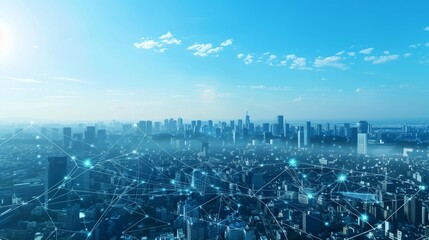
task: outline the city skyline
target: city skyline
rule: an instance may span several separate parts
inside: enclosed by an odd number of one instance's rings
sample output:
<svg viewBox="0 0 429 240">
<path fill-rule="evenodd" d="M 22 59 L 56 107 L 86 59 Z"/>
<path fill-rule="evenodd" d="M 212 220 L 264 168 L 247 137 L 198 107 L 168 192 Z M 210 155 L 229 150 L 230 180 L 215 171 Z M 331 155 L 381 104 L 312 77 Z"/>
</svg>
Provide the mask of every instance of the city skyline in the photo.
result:
<svg viewBox="0 0 429 240">
<path fill-rule="evenodd" d="M 426 19 L 429 3 L 421 0 L 407 5 L 397 2 L 351 2 L 335 1 L 331 4 L 292 2 L 272 4 L 252 4 L 232 3 L 225 1 L 199 6 L 196 1 L 181 3 L 171 1 L 143 2 L 132 2 L 126 5 L 111 1 L 87 1 L 61 2 L 37 1 L 0 1 L 0 25 L 2 40 L 0 44 L 1 121 L 24 119 L 28 120 L 77 121 L 160 119 L 180 116 L 186 119 L 234 119 L 243 118 L 247 109 L 254 120 L 265 121 L 267 116 L 285 115 L 285 120 L 378 119 L 382 120 L 405 119 L 428 119 L 424 110 L 429 106 L 429 99 L 427 83 L 429 55 L 429 23 Z"/>
</svg>

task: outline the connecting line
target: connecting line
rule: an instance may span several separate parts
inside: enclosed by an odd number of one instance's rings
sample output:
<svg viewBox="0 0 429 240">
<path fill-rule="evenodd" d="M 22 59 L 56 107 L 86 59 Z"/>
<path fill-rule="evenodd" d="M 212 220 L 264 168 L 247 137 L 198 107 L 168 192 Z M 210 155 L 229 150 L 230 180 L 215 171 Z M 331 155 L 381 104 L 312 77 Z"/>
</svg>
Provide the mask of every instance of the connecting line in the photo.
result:
<svg viewBox="0 0 429 240">
<path fill-rule="evenodd" d="M 420 189 L 408 199 L 406 200 L 408 201 L 404 201 L 404 203 L 398 208 L 387 218 L 379 225 L 382 225 L 388 220 L 395 214 L 413 198 L 422 190 Z M 349 238 L 347 239 L 353 239 L 357 237 L 365 234 L 374 230 L 376 229 L 373 226 L 372 229 L 366 231 L 356 235 Z"/>
<path fill-rule="evenodd" d="M 272 179 L 266 184 L 259 189 L 255 192 L 253 194 L 251 197 L 255 197 L 257 193 L 267 186 L 268 185 L 273 181 L 279 177 L 285 172 L 288 170 L 286 169 L 282 171 L 282 172 Z"/>
<path fill-rule="evenodd" d="M 29 129 L 32 128 L 32 125 L 29 125 L 29 126 L 24 129 L 23 129 L 14 135 L 13 135 L 9 138 L 4 141 L 5 142 L 0 143 L 0 147 L 16 137 L 17 136 Z"/>
</svg>

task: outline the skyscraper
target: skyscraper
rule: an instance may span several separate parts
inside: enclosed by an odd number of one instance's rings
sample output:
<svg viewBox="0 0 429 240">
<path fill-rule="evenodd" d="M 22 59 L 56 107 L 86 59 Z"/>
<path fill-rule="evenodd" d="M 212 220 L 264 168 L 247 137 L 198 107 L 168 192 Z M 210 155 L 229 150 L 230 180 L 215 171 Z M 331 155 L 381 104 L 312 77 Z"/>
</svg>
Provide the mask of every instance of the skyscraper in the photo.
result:
<svg viewBox="0 0 429 240">
<path fill-rule="evenodd" d="M 67 157 L 48 157 L 48 161 L 47 184 L 47 188 L 48 194 L 47 192 L 48 202 L 49 208 L 59 209 L 64 207 L 67 199 L 66 196 L 66 191 L 61 186 L 64 180 L 67 175 Z"/>
<path fill-rule="evenodd" d="M 304 145 L 307 146 L 311 144 L 312 131 L 311 126 L 311 122 L 307 121 L 306 124 L 305 128 L 304 129 Z"/>
<path fill-rule="evenodd" d="M 246 112 L 245 122 L 246 126 L 245 124 L 246 128 L 249 128 L 250 124 L 250 115 L 249 117 L 248 112 Z"/>
<path fill-rule="evenodd" d="M 282 115 L 278 115 L 277 118 L 277 129 L 278 127 L 277 131 L 279 136 L 285 136 L 284 129 L 284 116 Z"/>
<path fill-rule="evenodd" d="M 358 132 L 361 133 L 369 133 L 369 123 L 366 121 L 359 121 L 357 124 Z"/>
<path fill-rule="evenodd" d="M 93 144 L 95 143 L 96 135 L 96 130 L 95 126 L 88 126 L 86 129 L 85 133 L 84 134 L 84 141 L 89 144 Z"/>
<path fill-rule="evenodd" d="M 71 147 L 72 135 L 72 129 L 69 127 L 64 127 L 63 130 L 63 145 L 65 149 L 67 149 Z"/>
<path fill-rule="evenodd" d="M 367 154 L 367 133 L 358 133 L 357 149 L 357 153 L 360 154 Z"/>
</svg>

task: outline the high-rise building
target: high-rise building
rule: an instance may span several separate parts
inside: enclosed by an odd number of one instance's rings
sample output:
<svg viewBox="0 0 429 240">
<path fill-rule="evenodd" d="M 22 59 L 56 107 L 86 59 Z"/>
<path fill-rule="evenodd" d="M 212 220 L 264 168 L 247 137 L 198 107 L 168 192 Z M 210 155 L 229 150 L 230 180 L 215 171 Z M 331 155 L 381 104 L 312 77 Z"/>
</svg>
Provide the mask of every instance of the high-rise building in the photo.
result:
<svg viewBox="0 0 429 240">
<path fill-rule="evenodd" d="M 189 218 L 187 221 L 187 239 L 190 240 L 195 240 L 204 239 L 205 227 L 203 222 L 197 219 L 193 218 Z"/>
<path fill-rule="evenodd" d="M 85 133 L 84 131 L 84 139 L 85 143 L 89 144 L 93 144 L 95 143 L 96 135 L 96 130 L 95 126 L 89 126 L 86 129 Z"/>
<path fill-rule="evenodd" d="M 311 126 L 311 122 L 307 121 L 306 124 L 305 128 L 304 129 L 304 145 L 307 146 L 311 144 L 312 130 Z"/>
<path fill-rule="evenodd" d="M 321 232 L 322 230 L 322 225 L 321 216 L 320 212 L 313 211 L 303 212 L 303 230 L 306 234 L 307 233 L 315 235 Z"/>
<path fill-rule="evenodd" d="M 366 121 L 359 121 L 357 124 L 358 132 L 361 133 L 369 133 L 369 129 L 370 127 L 368 122 Z"/>
<path fill-rule="evenodd" d="M 358 133 L 357 138 L 357 153 L 360 154 L 367 154 L 367 147 L 368 143 L 367 138 L 367 133 Z"/>
<path fill-rule="evenodd" d="M 277 118 L 277 132 L 279 136 L 285 136 L 284 127 L 284 116 L 282 115 L 278 115 Z"/>
<path fill-rule="evenodd" d="M 63 130 L 63 146 L 66 150 L 67 149 L 71 147 L 72 137 L 72 129 L 69 127 L 64 127 Z"/>
<path fill-rule="evenodd" d="M 246 128 L 249 128 L 250 126 L 250 115 L 249 117 L 248 112 L 246 112 L 245 120 Z"/>
<path fill-rule="evenodd" d="M 67 157 L 48 157 L 48 161 L 47 184 L 46 183 L 47 189 L 47 198 L 49 208 L 59 209 L 64 207 L 67 199 L 66 196 L 66 192 L 62 186 L 64 180 L 67 175 Z"/>
<path fill-rule="evenodd" d="M 298 130 L 297 135 L 297 145 L 298 149 L 302 148 L 304 141 L 304 136 L 303 132 L 304 131 Z"/>
</svg>

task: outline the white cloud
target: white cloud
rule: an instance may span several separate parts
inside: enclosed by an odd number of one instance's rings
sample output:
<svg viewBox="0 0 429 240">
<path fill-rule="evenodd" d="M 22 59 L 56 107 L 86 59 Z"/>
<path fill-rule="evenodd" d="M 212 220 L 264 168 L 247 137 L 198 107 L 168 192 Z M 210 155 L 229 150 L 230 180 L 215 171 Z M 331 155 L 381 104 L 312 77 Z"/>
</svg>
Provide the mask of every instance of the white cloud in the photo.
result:
<svg viewBox="0 0 429 240">
<path fill-rule="evenodd" d="M 344 49 L 343 51 L 337 52 L 336 55 L 339 56 L 343 55 L 345 53 Z"/>
<path fill-rule="evenodd" d="M 427 47 L 429 47 L 429 42 L 428 42 L 424 45 Z"/>
<path fill-rule="evenodd" d="M 294 102 L 302 102 L 303 98 L 302 100 L 302 97 L 298 97 L 292 100 Z"/>
<path fill-rule="evenodd" d="M 297 58 L 298 57 L 294 54 L 290 54 L 286 56 L 286 60 L 292 60 Z"/>
<path fill-rule="evenodd" d="M 311 68 L 307 67 L 306 64 L 306 58 L 302 57 L 299 57 L 294 54 L 290 54 L 285 56 L 286 60 L 281 61 L 281 65 L 286 65 L 287 63 L 287 61 L 292 61 L 292 62 L 289 67 L 291 69 L 307 70 L 311 70 Z"/>
<path fill-rule="evenodd" d="M 187 48 L 188 50 L 193 51 L 193 55 L 196 56 L 205 57 L 209 55 L 216 54 L 223 50 L 223 48 L 232 44 L 232 39 L 228 39 L 220 44 L 220 46 L 215 47 L 210 43 L 203 44 L 195 43 Z M 240 54 L 236 56 L 238 57 Z"/>
<path fill-rule="evenodd" d="M 365 55 L 372 53 L 372 50 L 373 52 L 374 48 L 365 48 L 367 49 L 363 49 L 359 51 L 359 53 L 363 54 L 367 54 Z"/>
<path fill-rule="evenodd" d="M 17 82 L 24 83 L 35 84 L 42 83 L 42 81 L 31 78 L 26 78 L 10 77 L 4 77 L 4 78 Z"/>
<path fill-rule="evenodd" d="M 281 63 L 279 65 L 283 66 L 287 65 L 287 60 L 283 60 L 279 62 Z"/>
<path fill-rule="evenodd" d="M 367 61 L 371 61 L 373 65 L 374 64 L 379 64 L 384 63 L 395 60 L 399 58 L 399 55 L 384 55 L 382 56 L 373 56 L 365 57 L 364 60 Z"/>
<path fill-rule="evenodd" d="M 212 48 L 212 44 L 211 43 L 205 44 L 200 44 L 196 43 L 186 48 L 189 50 L 194 51 L 193 55 L 198 56 L 199 56 L 203 57 L 208 55 L 207 51 L 211 49 Z"/>
<path fill-rule="evenodd" d="M 253 61 L 253 56 L 249 54 L 247 54 L 247 56 L 243 59 L 245 60 L 243 60 L 245 64 L 251 64 Z"/>
<path fill-rule="evenodd" d="M 244 55 L 245 54 L 241 53 L 237 55 L 237 58 L 240 59 L 244 57 Z"/>
<path fill-rule="evenodd" d="M 428 26 L 424 28 L 425 31 L 429 31 L 429 26 Z"/>
<path fill-rule="evenodd" d="M 171 32 L 167 32 L 166 34 L 160 36 L 159 38 L 161 41 L 163 43 L 168 45 L 173 44 L 179 45 L 181 44 L 181 40 L 179 40 L 173 37 L 173 33 L 172 35 Z"/>
<path fill-rule="evenodd" d="M 414 48 L 414 49 L 419 47 L 420 46 L 422 45 L 419 43 L 416 44 L 412 44 L 408 47 L 410 48 Z"/>
<path fill-rule="evenodd" d="M 386 55 L 390 54 L 390 51 L 385 51 L 382 53 Z"/>
<path fill-rule="evenodd" d="M 343 58 L 338 56 L 331 56 L 324 58 L 320 56 L 316 58 L 313 64 L 315 68 L 316 66 L 317 68 L 326 67 L 330 67 L 344 69 L 346 68 L 346 65 L 344 63 L 340 62 Z"/>
<path fill-rule="evenodd" d="M 289 68 L 292 69 L 298 69 L 302 70 L 307 69 L 311 69 L 306 67 L 306 59 L 302 57 L 298 57 L 296 58 L 295 58 Z"/>
<path fill-rule="evenodd" d="M 141 40 L 143 41 L 134 43 L 134 45 L 136 48 L 140 48 L 148 50 L 153 48 L 161 46 L 160 45 L 160 43 L 150 39 L 143 39 Z"/>
<path fill-rule="evenodd" d="M 358 93 L 362 91 L 362 89 L 361 88 L 357 88 L 354 90 Z"/>
<path fill-rule="evenodd" d="M 355 56 L 355 52 L 348 52 L 347 55 L 352 56 L 352 57 Z"/>
<path fill-rule="evenodd" d="M 51 79 L 63 81 L 74 82 L 78 82 L 82 83 L 87 81 L 85 81 L 77 78 L 65 77 L 54 77 Z"/>
<path fill-rule="evenodd" d="M 227 40 L 223 42 L 220 44 L 222 47 L 226 47 L 227 46 L 232 45 L 233 41 L 232 39 L 227 39 Z"/>
<path fill-rule="evenodd" d="M 244 88 L 248 88 L 256 90 L 260 90 L 275 91 L 289 91 L 293 90 L 293 88 L 288 86 L 275 86 L 257 85 L 252 85 L 248 86 L 244 85 L 240 85 L 237 87 Z"/>
<path fill-rule="evenodd" d="M 412 55 L 411 53 L 407 53 L 403 54 L 404 57 L 408 57 Z"/>
<path fill-rule="evenodd" d="M 162 39 L 168 39 L 173 37 L 173 34 L 172 36 L 171 32 L 168 31 L 167 33 L 160 36 L 159 38 Z"/>
<path fill-rule="evenodd" d="M 180 45 L 182 41 L 175 38 L 171 32 L 166 32 L 168 33 L 164 34 L 159 37 L 159 41 L 156 41 L 152 39 L 146 38 L 141 38 L 143 39 L 139 42 L 134 43 L 133 45 L 137 48 L 148 50 L 153 49 L 157 52 L 161 52 L 161 53 L 166 51 L 165 45 L 170 45 L 174 44 L 176 45 Z"/>
<path fill-rule="evenodd" d="M 273 61 L 278 57 L 275 55 L 270 55 L 267 60 L 267 64 L 271 66 L 273 65 Z"/>
</svg>

